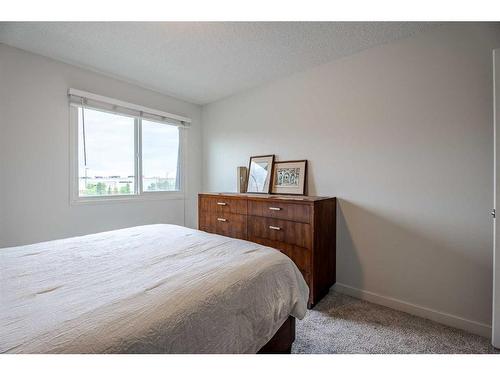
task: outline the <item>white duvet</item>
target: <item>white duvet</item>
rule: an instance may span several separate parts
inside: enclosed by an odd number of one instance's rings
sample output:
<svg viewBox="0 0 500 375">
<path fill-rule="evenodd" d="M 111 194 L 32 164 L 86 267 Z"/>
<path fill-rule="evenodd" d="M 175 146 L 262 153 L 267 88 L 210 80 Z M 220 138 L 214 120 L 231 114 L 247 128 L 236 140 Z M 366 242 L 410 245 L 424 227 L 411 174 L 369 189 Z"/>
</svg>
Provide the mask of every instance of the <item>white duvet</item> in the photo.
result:
<svg viewBox="0 0 500 375">
<path fill-rule="evenodd" d="M 276 250 L 250 242 L 228 238 L 178 226 L 161 224 L 144 226 L 30 245 L 0 249 L 0 352 L 5 353 L 255 353 L 270 339 L 289 315 L 301 319 L 305 315 L 308 289 L 299 271 L 290 259 Z"/>
</svg>

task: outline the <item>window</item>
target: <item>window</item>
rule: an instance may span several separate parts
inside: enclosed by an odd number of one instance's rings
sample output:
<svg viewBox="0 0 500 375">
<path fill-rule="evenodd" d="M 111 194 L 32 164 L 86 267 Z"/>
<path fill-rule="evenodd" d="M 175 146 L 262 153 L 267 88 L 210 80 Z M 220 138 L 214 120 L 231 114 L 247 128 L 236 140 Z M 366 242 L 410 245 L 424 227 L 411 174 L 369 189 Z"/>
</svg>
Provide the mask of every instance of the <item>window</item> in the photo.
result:
<svg viewBox="0 0 500 375">
<path fill-rule="evenodd" d="M 135 194 L 135 122 L 134 118 L 88 109 L 79 108 L 78 113 L 78 195 L 81 197 L 123 195 Z M 83 116 L 85 120 L 85 133 L 83 127 Z"/>
<path fill-rule="evenodd" d="M 75 172 L 72 173 L 72 188 L 74 201 L 93 201 L 101 199 L 136 199 L 140 197 L 164 196 L 182 192 L 182 156 L 183 124 L 164 118 L 157 119 L 150 115 L 146 118 L 143 111 L 123 110 L 118 112 L 116 104 L 108 107 L 103 104 L 90 106 L 87 101 L 78 96 L 71 101 L 72 130 L 75 149 L 72 153 Z"/>
<path fill-rule="evenodd" d="M 159 191 L 174 191 L 179 190 L 178 172 L 179 166 L 179 129 L 180 128 L 150 121 L 142 120 L 142 182 L 143 190 L 148 192 Z"/>
</svg>

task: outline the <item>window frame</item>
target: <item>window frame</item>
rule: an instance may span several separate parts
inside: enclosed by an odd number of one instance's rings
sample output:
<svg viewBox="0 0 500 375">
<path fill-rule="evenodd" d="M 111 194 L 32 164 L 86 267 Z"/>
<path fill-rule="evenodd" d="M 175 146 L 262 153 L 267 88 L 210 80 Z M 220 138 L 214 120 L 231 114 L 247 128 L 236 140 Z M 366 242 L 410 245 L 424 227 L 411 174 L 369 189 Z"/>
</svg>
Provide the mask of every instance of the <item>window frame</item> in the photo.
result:
<svg viewBox="0 0 500 375">
<path fill-rule="evenodd" d="M 179 125 L 179 157 L 178 166 L 179 190 L 171 191 L 143 191 L 142 180 L 142 118 L 134 117 L 134 150 L 135 154 L 134 163 L 134 183 L 135 187 L 134 194 L 126 195 L 79 196 L 79 156 L 78 111 L 80 107 L 69 105 L 69 119 L 70 153 L 69 157 L 70 163 L 70 168 L 69 172 L 70 180 L 69 186 L 70 190 L 70 205 L 91 204 L 100 204 L 160 200 L 181 200 L 185 199 L 186 183 L 187 181 L 185 172 L 187 160 L 186 155 L 188 130 Z M 91 110 L 104 111 L 100 109 L 89 107 Z M 118 115 L 126 116 L 117 112 Z"/>
</svg>

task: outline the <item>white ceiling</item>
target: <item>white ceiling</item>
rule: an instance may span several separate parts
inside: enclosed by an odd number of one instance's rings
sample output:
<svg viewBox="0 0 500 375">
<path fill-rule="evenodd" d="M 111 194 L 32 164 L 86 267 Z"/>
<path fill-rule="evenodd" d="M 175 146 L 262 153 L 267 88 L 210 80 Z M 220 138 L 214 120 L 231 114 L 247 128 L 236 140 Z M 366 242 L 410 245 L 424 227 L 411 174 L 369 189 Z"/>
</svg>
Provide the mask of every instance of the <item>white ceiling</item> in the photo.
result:
<svg viewBox="0 0 500 375">
<path fill-rule="evenodd" d="M 0 42 L 69 63 L 97 71 L 170 95 L 200 104 L 205 104 L 258 85 L 371 47 L 413 35 L 438 25 L 430 23 L 391 22 L 358 22 L 354 23 L 338 22 L 234 22 L 192 23 L 170 22 L 141 23 L 135 22 L 60 23 L 48 22 L 2 22 L 0 26 Z"/>
</svg>

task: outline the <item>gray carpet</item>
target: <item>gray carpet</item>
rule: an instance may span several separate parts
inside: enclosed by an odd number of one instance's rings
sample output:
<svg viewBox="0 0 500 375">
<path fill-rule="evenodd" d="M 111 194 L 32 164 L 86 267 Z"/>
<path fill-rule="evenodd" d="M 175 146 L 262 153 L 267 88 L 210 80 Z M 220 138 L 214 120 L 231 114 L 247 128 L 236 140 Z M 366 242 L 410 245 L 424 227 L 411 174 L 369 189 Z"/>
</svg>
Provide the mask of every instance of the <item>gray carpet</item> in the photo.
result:
<svg viewBox="0 0 500 375">
<path fill-rule="evenodd" d="M 488 339 L 418 317 L 331 291 L 317 304 L 313 310 L 309 310 L 305 318 L 301 321 L 297 320 L 296 340 L 292 348 L 292 353 L 440 353 L 500 353 L 500 351 L 492 347 Z"/>
</svg>

